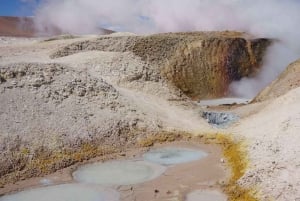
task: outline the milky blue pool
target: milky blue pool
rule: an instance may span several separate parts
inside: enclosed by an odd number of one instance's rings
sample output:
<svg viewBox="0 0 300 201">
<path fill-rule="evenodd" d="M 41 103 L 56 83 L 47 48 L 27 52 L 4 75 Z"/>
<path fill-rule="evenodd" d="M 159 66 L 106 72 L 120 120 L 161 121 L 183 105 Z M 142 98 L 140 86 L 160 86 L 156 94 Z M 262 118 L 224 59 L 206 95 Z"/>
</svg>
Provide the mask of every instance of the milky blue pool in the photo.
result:
<svg viewBox="0 0 300 201">
<path fill-rule="evenodd" d="M 143 155 L 144 159 L 148 161 L 164 165 L 172 165 L 194 161 L 199 160 L 207 156 L 207 153 L 200 150 L 196 150 L 190 149 L 180 148 L 171 147 L 167 148 L 155 149 L 148 152 Z"/>
</svg>

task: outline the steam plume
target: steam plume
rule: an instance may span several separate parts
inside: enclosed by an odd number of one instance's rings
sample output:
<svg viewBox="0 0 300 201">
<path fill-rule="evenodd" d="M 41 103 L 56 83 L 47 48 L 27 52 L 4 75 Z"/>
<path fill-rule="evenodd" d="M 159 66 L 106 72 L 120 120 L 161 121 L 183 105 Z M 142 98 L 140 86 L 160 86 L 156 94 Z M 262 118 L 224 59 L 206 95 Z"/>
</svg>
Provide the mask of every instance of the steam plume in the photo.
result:
<svg viewBox="0 0 300 201">
<path fill-rule="evenodd" d="M 258 37 L 264 37 L 278 39 L 278 42 L 272 45 L 267 54 L 265 59 L 263 68 L 260 74 L 254 78 L 246 78 L 238 82 L 232 83 L 231 90 L 234 95 L 246 97 L 252 97 L 256 94 L 267 84 L 271 81 L 291 62 L 299 57 L 300 53 L 300 40 L 298 39 L 300 34 L 299 24 L 300 18 L 300 2 L 296 0 L 183 0 L 73 0 L 44 0 L 36 10 L 36 25 L 42 32 L 47 27 L 56 27 L 66 32 L 78 34 L 93 33 L 101 26 L 114 29 L 118 31 L 127 31 L 139 33 L 149 33 L 183 31 L 234 30 L 247 32 Z"/>
</svg>

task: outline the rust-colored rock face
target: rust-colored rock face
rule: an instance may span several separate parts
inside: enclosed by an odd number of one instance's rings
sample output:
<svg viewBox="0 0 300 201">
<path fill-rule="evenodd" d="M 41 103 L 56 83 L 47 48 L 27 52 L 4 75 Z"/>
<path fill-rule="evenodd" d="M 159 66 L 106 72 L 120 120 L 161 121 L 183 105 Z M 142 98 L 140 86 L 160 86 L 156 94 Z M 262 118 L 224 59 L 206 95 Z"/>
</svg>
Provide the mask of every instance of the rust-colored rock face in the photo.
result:
<svg viewBox="0 0 300 201">
<path fill-rule="evenodd" d="M 227 94 L 229 83 L 235 80 L 239 80 L 243 77 L 253 75 L 259 69 L 263 54 L 268 44 L 268 41 L 263 39 L 256 40 L 255 43 L 259 43 L 259 46 L 255 46 L 251 40 L 247 40 L 243 38 L 237 38 L 215 37 L 184 44 L 178 48 L 173 56 L 166 63 L 163 71 L 165 76 L 187 95 L 194 99 L 200 99 L 221 97 Z"/>
<path fill-rule="evenodd" d="M 230 83 L 243 77 L 253 75 L 258 71 L 262 61 L 263 56 L 267 48 L 270 44 L 270 40 L 264 39 L 247 39 L 250 37 L 238 32 L 194 32 L 190 33 L 174 33 L 158 34 L 147 36 L 104 37 L 98 39 L 94 41 L 87 41 L 72 44 L 53 53 L 50 57 L 55 58 L 65 56 L 79 52 L 93 50 L 123 52 L 130 51 L 138 56 L 151 65 L 154 71 L 158 71 L 162 76 L 192 99 L 218 98 L 226 95 Z"/>
<path fill-rule="evenodd" d="M 297 61 L 289 65 L 285 71 L 275 80 L 268 86 L 258 94 L 256 98 L 255 97 L 254 102 L 258 102 L 273 99 L 283 95 L 290 91 L 291 90 L 300 87 L 300 60 Z"/>
<path fill-rule="evenodd" d="M 194 32 L 190 33 L 178 33 L 160 34 L 144 37 L 138 37 L 133 47 L 129 48 L 133 52 L 141 57 L 148 62 L 158 64 L 163 76 L 187 95 L 194 99 L 216 98 L 226 95 L 228 87 L 231 82 L 256 73 L 261 65 L 263 56 L 267 48 L 270 44 L 270 40 L 264 39 L 248 39 L 243 33 L 235 32 Z"/>
</svg>

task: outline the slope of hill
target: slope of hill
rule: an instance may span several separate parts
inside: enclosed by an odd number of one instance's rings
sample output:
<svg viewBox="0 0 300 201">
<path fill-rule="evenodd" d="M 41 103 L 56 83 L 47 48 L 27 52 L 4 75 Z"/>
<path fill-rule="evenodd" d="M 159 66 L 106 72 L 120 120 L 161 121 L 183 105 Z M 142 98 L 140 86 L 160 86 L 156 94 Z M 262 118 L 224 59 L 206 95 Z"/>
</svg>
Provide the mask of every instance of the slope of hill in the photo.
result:
<svg viewBox="0 0 300 201">
<path fill-rule="evenodd" d="M 267 87 L 261 92 L 260 92 L 254 100 L 254 101 L 258 102 L 273 99 L 285 94 L 286 93 L 291 90 L 295 88 L 300 87 L 300 60 L 297 61 L 289 65 L 283 73 Z"/>
</svg>

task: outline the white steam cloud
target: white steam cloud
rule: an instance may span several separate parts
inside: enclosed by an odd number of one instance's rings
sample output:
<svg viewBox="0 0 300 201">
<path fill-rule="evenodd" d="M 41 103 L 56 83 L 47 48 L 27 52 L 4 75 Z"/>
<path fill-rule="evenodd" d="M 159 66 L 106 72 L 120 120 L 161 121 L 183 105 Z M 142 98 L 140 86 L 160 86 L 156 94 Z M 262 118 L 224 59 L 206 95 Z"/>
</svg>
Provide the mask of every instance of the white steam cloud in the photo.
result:
<svg viewBox="0 0 300 201">
<path fill-rule="evenodd" d="M 66 32 L 78 34 L 95 33 L 100 26 L 110 29 L 114 29 L 118 31 L 128 31 L 138 33 L 151 33 L 181 31 L 189 31 L 234 30 L 247 32 L 257 37 L 263 37 L 279 40 L 270 47 L 265 59 L 263 68 L 260 74 L 254 78 L 245 78 L 241 81 L 232 83 L 230 88 L 233 95 L 252 98 L 265 86 L 283 71 L 286 66 L 294 60 L 300 57 L 300 30 L 299 26 L 300 18 L 300 2 L 297 0 L 44 0 L 36 10 L 36 21 L 37 26 L 41 31 L 45 31 L 45 27 L 56 27 Z"/>
</svg>

